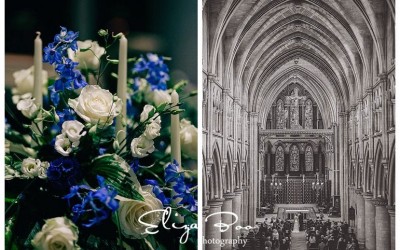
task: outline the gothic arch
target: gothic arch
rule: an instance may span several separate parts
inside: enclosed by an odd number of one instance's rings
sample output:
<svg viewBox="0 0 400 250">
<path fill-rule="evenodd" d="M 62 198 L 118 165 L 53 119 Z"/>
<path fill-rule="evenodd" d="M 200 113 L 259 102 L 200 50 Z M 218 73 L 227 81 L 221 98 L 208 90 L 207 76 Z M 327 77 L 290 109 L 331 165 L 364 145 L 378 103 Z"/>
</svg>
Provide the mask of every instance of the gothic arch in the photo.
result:
<svg viewBox="0 0 400 250">
<path fill-rule="evenodd" d="M 219 147 L 217 143 L 215 143 L 213 149 L 213 153 L 212 157 L 213 163 L 210 170 L 210 178 L 208 182 L 209 183 L 210 199 L 217 199 L 222 198 L 222 192 L 223 188 L 222 183 L 222 163 L 220 151 Z"/>
<path fill-rule="evenodd" d="M 242 162 L 241 159 L 240 148 L 238 148 L 237 151 L 237 163 L 236 167 L 234 171 L 234 181 L 235 181 L 234 185 L 235 189 L 241 189 L 242 182 L 241 175 L 241 166 Z"/>
<path fill-rule="evenodd" d="M 202 186 L 203 190 L 206 190 L 204 193 L 204 191 L 202 192 L 202 196 L 204 204 L 204 206 L 207 206 L 207 202 L 209 199 L 211 195 L 211 191 L 209 187 L 210 183 L 209 182 L 209 178 L 211 174 L 207 174 L 206 163 L 206 158 L 204 152 L 202 152 L 202 173 L 203 178 L 202 179 Z"/>
<path fill-rule="evenodd" d="M 387 197 L 386 193 L 387 189 L 386 184 L 387 182 L 384 168 L 382 164 L 383 156 L 383 150 L 382 145 L 380 140 L 379 139 L 377 146 L 374 159 L 375 159 L 374 166 L 374 172 L 375 188 L 373 189 L 374 193 L 374 197 L 388 198 Z"/>
<path fill-rule="evenodd" d="M 370 184 L 366 183 L 368 182 L 368 178 L 366 176 L 370 175 L 370 167 L 371 167 L 369 162 L 370 162 L 369 144 L 367 143 L 365 147 L 364 154 L 364 174 L 363 172 L 361 183 L 361 187 L 363 187 Z"/>
<path fill-rule="evenodd" d="M 229 193 L 233 192 L 234 191 L 233 180 L 233 156 L 232 151 L 230 145 L 228 145 L 227 158 L 227 164 L 223 178 L 225 178 L 224 183 L 225 184 L 224 188 L 224 192 Z"/>
<path fill-rule="evenodd" d="M 359 188 L 361 187 L 360 183 L 361 175 L 361 170 L 362 166 L 360 162 L 360 150 L 359 146 L 357 146 L 356 151 L 356 156 L 355 161 L 356 169 L 355 184 L 357 188 Z"/>
</svg>

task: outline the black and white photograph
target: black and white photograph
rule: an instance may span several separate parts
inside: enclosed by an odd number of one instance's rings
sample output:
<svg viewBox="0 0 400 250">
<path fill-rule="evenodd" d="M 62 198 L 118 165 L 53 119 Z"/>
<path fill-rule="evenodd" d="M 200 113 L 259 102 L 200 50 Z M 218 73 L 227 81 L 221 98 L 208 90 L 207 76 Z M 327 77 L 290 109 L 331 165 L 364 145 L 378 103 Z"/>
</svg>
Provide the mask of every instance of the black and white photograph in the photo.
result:
<svg viewBox="0 0 400 250">
<path fill-rule="evenodd" d="M 202 76 L 203 90 L 202 113 L 202 171 L 203 183 L 202 202 L 203 249 L 327 250 L 395 250 L 395 0 L 271 0 L 267 1 L 255 0 L 202 0 Z"/>
</svg>

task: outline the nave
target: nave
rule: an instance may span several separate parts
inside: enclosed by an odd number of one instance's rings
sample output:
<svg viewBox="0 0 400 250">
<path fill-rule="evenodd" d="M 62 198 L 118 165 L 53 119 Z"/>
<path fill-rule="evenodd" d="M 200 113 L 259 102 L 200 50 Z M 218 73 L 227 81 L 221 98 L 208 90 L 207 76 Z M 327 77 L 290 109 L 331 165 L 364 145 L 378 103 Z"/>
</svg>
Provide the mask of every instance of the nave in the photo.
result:
<svg viewBox="0 0 400 250">
<path fill-rule="evenodd" d="M 257 221 L 272 210 L 276 204 L 312 204 L 323 209 L 324 213 L 338 217 L 351 226 L 362 250 L 395 249 L 395 38 L 394 33 L 395 19 L 394 0 L 369 1 L 365 0 L 276 0 L 272 1 L 252 0 L 203 0 L 203 167 L 203 216 L 231 211 L 239 217 L 237 224 L 255 226 Z M 235 219 L 225 213 L 204 222 L 204 237 L 223 240 L 240 238 L 240 231 L 231 229 L 221 232 L 213 225 L 219 222 L 230 223 Z M 232 249 L 233 245 L 205 245 L 206 249 Z"/>
</svg>

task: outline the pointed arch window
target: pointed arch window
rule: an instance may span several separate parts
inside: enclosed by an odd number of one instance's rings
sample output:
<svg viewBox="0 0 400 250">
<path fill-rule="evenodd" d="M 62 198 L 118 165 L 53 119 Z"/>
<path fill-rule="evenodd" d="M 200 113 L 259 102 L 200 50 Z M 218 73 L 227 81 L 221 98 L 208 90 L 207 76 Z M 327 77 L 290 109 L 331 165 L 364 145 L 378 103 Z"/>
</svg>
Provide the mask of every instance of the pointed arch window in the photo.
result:
<svg viewBox="0 0 400 250">
<path fill-rule="evenodd" d="M 283 102 L 280 98 L 277 102 L 276 107 L 276 128 L 278 129 L 282 129 L 286 128 L 286 122 L 284 106 Z"/>
<path fill-rule="evenodd" d="M 290 152 L 290 171 L 299 171 L 299 150 L 297 146 L 293 145 Z"/>
<path fill-rule="evenodd" d="M 313 171 L 313 150 L 311 146 L 307 146 L 305 153 L 305 165 L 306 171 Z"/>
<path fill-rule="evenodd" d="M 312 129 L 313 127 L 313 109 L 312 102 L 309 98 L 306 102 L 305 109 L 305 129 Z"/>
<path fill-rule="evenodd" d="M 275 162 L 275 171 L 284 171 L 284 151 L 282 147 L 283 146 L 278 146 L 277 151 L 276 149 Z"/>
</svg>

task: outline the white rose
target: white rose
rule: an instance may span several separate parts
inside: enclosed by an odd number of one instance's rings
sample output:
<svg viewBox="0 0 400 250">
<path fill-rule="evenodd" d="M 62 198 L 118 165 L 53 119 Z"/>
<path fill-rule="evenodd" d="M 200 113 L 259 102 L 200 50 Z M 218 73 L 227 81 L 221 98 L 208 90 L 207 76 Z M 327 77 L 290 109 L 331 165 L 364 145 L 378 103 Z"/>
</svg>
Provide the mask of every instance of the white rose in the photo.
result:
<svg viewBox="0 0 400 250">
<path fill-rule="evenodd" d="M 108 126 L 112 124 L 114 118 L 120 114 L 122 107 L 122 102 L 120 98 L 115 97 L 107 90 L 102 89 L 99 85 L 86 85 L 82 90 L 78 98 L 74 99 L 69 99 L 68 103 L 81 118 L 85 121 L 90 123 L 94 125 L 98 124 L 104 126 Z"/>
<path fill-rule="evenodd" d="M 144 186 L 141 191 L 144 201 L 133 200 L 124 198 L 121 198 L 119 205 L 118 211 L 119 221 L 121 226 L 121 230 L 123 235 L 128 238 L 139 239 L 143 238 L 147 236 L 146 230 L 147 226 L 143 223 L 150 224 L 156 226 L 160 223 L 161 219 L 161 212 L 153 212 L 143 216 L 145 213 L 150 212 L 156 210 L 162 210 L 163 206 L 160 200 L 155 197 L 152 191 L 152 186 Z M 138 220 L 141 216 L 141 222 Z"/>
<path fill-rule="evenodd" d="M 74 61 L 79 63 L 77 67 L 79 69 L 88 69 L 97 70 L 99 67 L 100 63 L 99 58 L 104 54 L 105 50 L 103 47 L 99 46 L 98 42 L 96 41 L 87 40 L 83 41 L 77 41 L 78 49 L 77 53 L 71 50 L 70 48 L 68 51 L 68 55 L 70 59 Z M 79 50 L 82 49 L 89 49 L 90 47 L 90 50 L 82 51 Z"/>
<path fill-rule="evenodd" d="M 65 121 L 62 125 L 62 133 L 66 135 L 71 142 L 79 142 L 80 138 L 86 134 L 86 131 L 83 131 L 83 130 L 85 126 L 81 123 L 78 121 L 72 120 L 70 121 Z"/>
<path fill-rule="evenodd" d="M 26 177 L 31 178 L 38 176 L 40 165 L 41 163 L 39 159 L 34 159 L 30 157 L 28 157 L 22 161 L 21 167 L 21 171 Z"/>
<path fill-rule="evenodd" d="M 146 128 L 143 134 L 147 139 L 152 140 L 159 136 L 160 136 L 161 125 L 158 123 L 154 121 L 149 124 L 146 125 Z"/>
<path fill-rule="evenodd" d="M 197 159 L 197 139 L 198 131 L 196 127 L 190 123 L 191 122 L 185 119 L 182 119 L 180 124 L 181 128 L 180 133 L 180 139 L 182 152 L 187 155 L 191 158 L 193 159 Z"/>
<path fill-rule="evenodd" d="M 149 154 L 147 153 L 152 153 L 155 149 L 153 140 L 150 140 L 145 137 L 142 134 L 141 136 L 132 140 L 131 144 L 131 148 L 132 156 L 138 158 L 142 158 L 147 156 Z"/>
<path fill-rule="evenodd" d="M 59 153 L 64 156 L 69 156 L 69 155 L 72 151 L 72 147 L 75 146 L 79 146 L 76 144 L 79 144 L 79 141 L 73 145 L 69 139 L 63 134 L 61 134 L 56 136 L 55 146 L 55 150 Z"/>
<path fill-rule="evenodd" d="M 81 249 L 77 244 L 79 232 L 77 226 L 73 222 L 68 219 L 64 217 L 57 217 L 50 219 L 46 220 L 46 222 L 43 226 L 41 231 L 37 233 L 31 242 L 33 247 L 36 249 L 45 250 L 58 250 L 56 249 L 72 250 Z"/>
<path fill-rule="evenodd" d="M 30 93 L 28 94 L 24 94 L 17 104 L 17 109 L 21 111 L 24 116 L 30 119 L 34 119 L 38 113 L 39 109 L 35 103 L 35 99 L 33 98 L 32 97 Z"/>
<path fill-rule="evenodd" d="M 162 90 L 158 90 L 156 89 L 152 91 L 151 91 L 149 95 L 152 102 L 157 106 L 164 103 L 171 103 L 171 98 L 170 94 L 166 91 Z"/>
<path fill-rule="evenodd" d="M 31 66 L 30 68 L 17 71 L 13 73 L 14 81 L 14 88 L 12 88 L 13 100 L 15 104 L 19 101 L 21 95 L 23 95 L 27 93 L 33 93 L 34 85 L 34 66 Z M 43 70 L 42 71 L 42 78 L 43 90 L 46 91 L 46 90 L 45 86 L 48 80 L 48 75 L 47 71 Z"/>
</svg>

